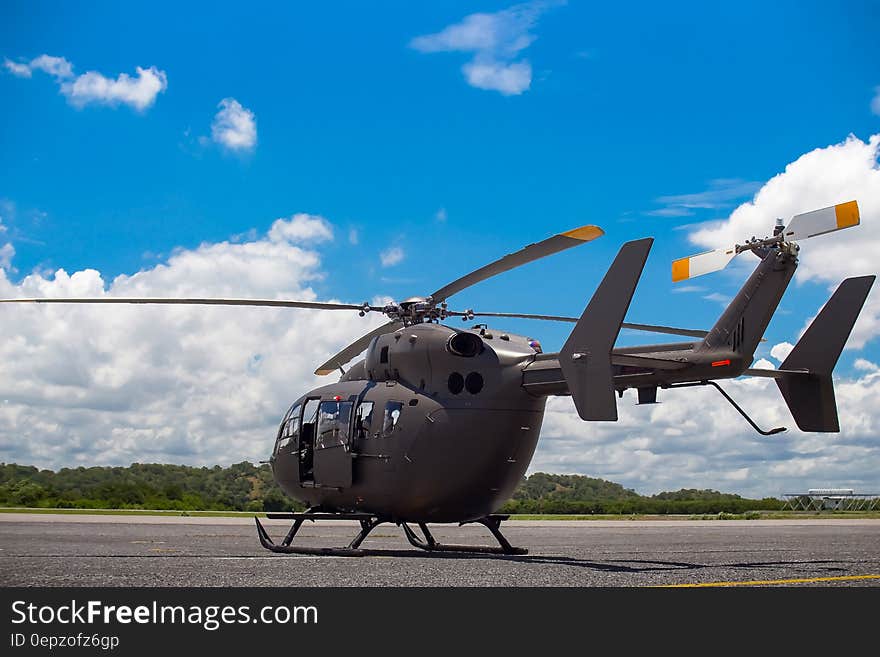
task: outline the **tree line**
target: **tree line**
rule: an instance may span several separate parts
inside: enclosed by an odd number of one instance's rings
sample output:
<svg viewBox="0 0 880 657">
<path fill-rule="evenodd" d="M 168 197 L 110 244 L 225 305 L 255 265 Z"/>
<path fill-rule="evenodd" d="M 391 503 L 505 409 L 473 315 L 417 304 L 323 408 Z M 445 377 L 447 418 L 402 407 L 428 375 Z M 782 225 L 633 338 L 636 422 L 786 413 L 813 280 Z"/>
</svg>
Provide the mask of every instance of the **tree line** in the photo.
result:
<svg viewBox="0 0 880 657">
<path fill-rule="evenodd" d="M 650 496 L 644 496 L 613 482 L 584 476 L 535 473 L 522 481 L 509 501 L 499 510 L 504 513 L 523 514 L 694 514 L 743 513 L 750 511 L 782 509 L 784 501 L 774 498 L 752 499 L 713 490 L 682 489 L 674 492 L 663 492 Z"/>
<path fill-rule="evenodd" d="M 198 467 L 164 464 L 133 464 L 127 467 L 89 467 L 63 468 L 56 472 L 15 464 L 0 464 L 0 506 L 94 509 L 149 509 L 166 510 L 273 511 L 302 510 L 302 506 L 285 495 L 274 481 L 268 465 L 255 466 L 248 461 L 228 466 Z"/>
<path fill-rule="evenodd" d="M 16 507 L 95 509 L 126 509 L 248 511 L 303 511 L 303 505 L 286 496 L 274 481 L 269 466 L 242 462 L 230 466 L 196 467 L 165 464 L 133 464 L 127 467 L 93 467 L 63 468 L 57 472 L 24 465 L 0 463 L 0 506 Z M 775 498 L 751 499 L 712 490 L 685 489 L 644 496 L 613 482 L 584 476 L 536 473 L 522 479 L 511 499 L 498 511 L 506 513 L 547 514 L 695 514 L 740 513 L 756 510 L 779 510 L 784 502 Z"/>
</svg>

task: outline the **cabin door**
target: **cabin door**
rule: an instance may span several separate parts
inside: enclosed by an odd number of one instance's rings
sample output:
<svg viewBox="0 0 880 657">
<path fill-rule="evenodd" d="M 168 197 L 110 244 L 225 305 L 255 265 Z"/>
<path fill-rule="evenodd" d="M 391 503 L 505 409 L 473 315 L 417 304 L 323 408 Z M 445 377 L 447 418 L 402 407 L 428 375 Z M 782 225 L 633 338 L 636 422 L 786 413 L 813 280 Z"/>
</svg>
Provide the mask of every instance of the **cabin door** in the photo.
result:
<svg viewBox="0 0 880 657">
<path fill-rule="evenodd" d="M 352 485 L 352 461 L 350 435 L 350 427 L 353 403 L 349 401 L 321 401 L 318 411 L 314 456 L 314 485 L 324 487 L 347 488 Z"/>
</svg>

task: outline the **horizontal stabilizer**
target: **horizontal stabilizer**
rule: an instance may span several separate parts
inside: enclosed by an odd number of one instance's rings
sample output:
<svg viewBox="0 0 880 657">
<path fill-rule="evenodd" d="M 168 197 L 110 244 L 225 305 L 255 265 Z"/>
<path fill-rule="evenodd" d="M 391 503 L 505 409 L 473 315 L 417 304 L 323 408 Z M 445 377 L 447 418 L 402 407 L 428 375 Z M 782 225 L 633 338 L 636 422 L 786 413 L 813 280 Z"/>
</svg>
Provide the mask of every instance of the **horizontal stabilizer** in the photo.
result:
<svg viewBox="0 0 880 657">
<path fill-rule="evenodd" d="M 810 372 L 803 370 L 787 370 L 775 369 L 749 368 L 743 371 L 742 375 L 747 376 L 780 379 L 788 375 L 799 376 L 809 375 Z"/>
<path fill-rule="evenodd" d="M 666 370 L 675 370 L 682 369 L 687 366 L 687 363 L 653 357 L 647 357 L 634 354 L 612 354 L 610 362 L 614 365 L 618 365 L 638 367 Z"/>
</svg>

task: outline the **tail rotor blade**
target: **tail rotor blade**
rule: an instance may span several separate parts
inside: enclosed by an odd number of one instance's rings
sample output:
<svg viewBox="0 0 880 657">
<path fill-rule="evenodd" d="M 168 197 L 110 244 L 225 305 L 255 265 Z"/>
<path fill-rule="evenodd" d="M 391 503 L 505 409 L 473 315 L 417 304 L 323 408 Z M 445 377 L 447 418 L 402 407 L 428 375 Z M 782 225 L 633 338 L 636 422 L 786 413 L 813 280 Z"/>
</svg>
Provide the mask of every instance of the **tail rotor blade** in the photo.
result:
<svg viewBox="0 0 880 657">
<path fill-rule="evenodd" d="M 787 227 L 782 228 L 780 219 L 773 236 L 760 240 L 753 237 L 741 245 L 709 251 L 674 261 L 672 267 L 672 281 L 677 282 L 723 269 L 738 253 L 748 250 L 761 254 L 763 250 L 770 248 L 782 248 L 781 245 L 859 225 L 860 221 L 858 203 L 854 200 L 818 210 L 796 215 L 791 219 Z"/>
<path fill-rule="evenodd" d="M 785 241 L 797 241 L 847 228 L 858 225 L 860 221 L 859 209 L 856 200 L 818 210 L 796 215 L 791 220 L 784 231 Z"/>
<path fill-rule="evenodd" d="M 672 265 L 672 282 L 678 282 L 723 269 L 737 254 L 736 247 L 730 247 L 710 251 L 675 260 Z"/>
</svg>

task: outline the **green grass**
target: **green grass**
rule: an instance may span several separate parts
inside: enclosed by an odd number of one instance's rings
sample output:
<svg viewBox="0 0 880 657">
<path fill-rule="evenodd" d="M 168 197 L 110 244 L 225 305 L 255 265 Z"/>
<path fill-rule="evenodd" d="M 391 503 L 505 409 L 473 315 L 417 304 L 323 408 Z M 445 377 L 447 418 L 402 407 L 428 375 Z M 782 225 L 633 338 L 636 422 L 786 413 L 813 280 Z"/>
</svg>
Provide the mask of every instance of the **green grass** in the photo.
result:
<svg viewBox="0 0 880 657">
<path fill-rule="evenodd" d="M 161 510 L 115 509 L 83 509 L 27 507 L 0 507 L 0 513 L 51 514 L 74 515 L 117 515 L 124 516 L 128 515 L 190 517 L 252 517 L 256 515 L 262 517 L 266 516 L 265 512 L 227 511 L 195 511 Z"/>
<path fill-rule="evenodd" d="M 700 520 L 784 519 L 831 518 L 851 518 L 880 519 L 880 510 L 872 511 L 825 511 L 821 512 L 809 511 L 752 511 L 739 514 L 724 513 L 691 515 L 661 514 L 585 514 L 581 515 L 571 514 L 510 514 L 510 520 L 576 520 L 580 521 L 599 520 L 658 520 L 667 521 Z"/>
<path fill-rule="evenodd" d="M 740 514 L 721 513 L 717 514 L 685 515 L 661 514 L 511 514 L 509 519 L 530 521 L 551 520 L 583 521 L 598 520 L 660 520 L 664 521 L 707 520 L 778 519 L 841 518 L 880 519 L 880 510 L 870 511 L 753 511 Z M 22 514 L 107 515 L 130 516 L 211 517 L 266 517 L 266 512 L 147 510 L 119 509 L 89 509 L 0 507 L 0 513 Z"/>
</svg>

